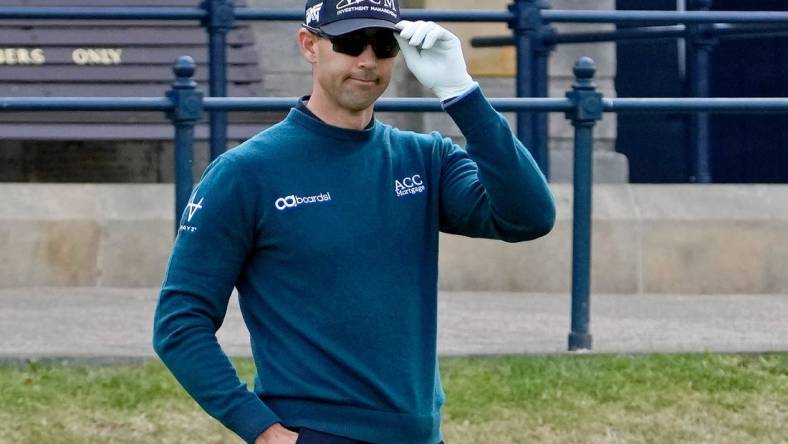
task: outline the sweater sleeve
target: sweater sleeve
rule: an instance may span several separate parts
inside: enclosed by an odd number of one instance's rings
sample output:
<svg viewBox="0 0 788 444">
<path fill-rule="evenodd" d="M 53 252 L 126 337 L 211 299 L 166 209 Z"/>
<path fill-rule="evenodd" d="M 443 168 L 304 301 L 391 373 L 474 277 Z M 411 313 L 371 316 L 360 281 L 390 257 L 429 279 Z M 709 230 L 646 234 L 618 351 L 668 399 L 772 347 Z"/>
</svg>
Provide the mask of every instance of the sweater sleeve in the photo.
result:
<svg viewBox="0 0 788 444">
<path fill-rule="evenodd" d="M 194 190 L 189 203 L 181 218 L 180 225 L 159 296 L 154 318 L 153 347 L 164 363 L 179 382 L 204 410 L 251 444 L 260 433 L 279 420 L 276 414 L 248 389 L 246 383 L 239 378 L 231 362 L 221 349 L 216 337 L 216 332 L 222 324 L 233 287 L 247 257 L 253 249 L 256 220 L 256 193 L 246 182 L 240 163 L 222 156 L 211 164 Z"/>
<path fill-rule="evenodd" d="M 529 152 L 513 134 L 505 118 L 494 109 L 478 87 L 465 95 L 444 105 L 446 111 L 453 119 L 467 140 L 465 151 L 447 139 L 443 139 L 440 202 L 441 228 L 444 232 L 469 236 L 499 239 L 509 242 L 531 240 L 545 235 L 553 228 L 556 213 L 554 200 L 545 178 Z"/>
</svg>

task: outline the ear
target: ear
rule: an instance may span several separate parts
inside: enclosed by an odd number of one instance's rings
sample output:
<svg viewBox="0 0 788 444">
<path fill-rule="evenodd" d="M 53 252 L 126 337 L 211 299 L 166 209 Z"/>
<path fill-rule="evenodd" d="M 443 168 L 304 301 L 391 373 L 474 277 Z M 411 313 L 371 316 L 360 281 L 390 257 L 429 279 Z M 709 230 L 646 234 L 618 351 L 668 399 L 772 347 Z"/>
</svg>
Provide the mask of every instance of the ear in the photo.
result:
<svg viewBox="0 0 788 444">
<path fill-rule="evenodd" d="M 298 35 L 301 52 L 305 59 L 311 64 L 315 64 L 317 60 L 318 46 L 318 37 L 305 29 L 299 29 L 299 35 Z"/>
</svg>

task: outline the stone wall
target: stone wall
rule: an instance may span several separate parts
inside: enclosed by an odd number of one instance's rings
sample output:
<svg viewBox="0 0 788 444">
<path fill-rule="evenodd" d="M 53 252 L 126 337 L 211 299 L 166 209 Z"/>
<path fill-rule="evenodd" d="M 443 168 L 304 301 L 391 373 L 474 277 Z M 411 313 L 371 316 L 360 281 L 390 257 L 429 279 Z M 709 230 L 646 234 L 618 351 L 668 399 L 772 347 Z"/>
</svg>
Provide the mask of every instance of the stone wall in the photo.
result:
<svg viewBox="0 0 788 444">
<path fill-rule="evenodd" d="M 80 184 L 0 184 L 0 287 L 60 286 L 98 286 L 139 287 L 159 285 L 172 243 L 174 228 L 174 191 L 172 185 L 142 184 L 114 185 Z"/>
<path fill-rule="evenodd" d="M 788 293 L 788 199 L 788 185 L 624 185 L 595 186 L 594 199 L 592 291 L 615 293 Z M 80 184 L 0 184 L 0 287 L 70 286 L 127 287 L 159 287 L 173 240 L 173 189 L 171 185 L 144 184 L 112 185 Z M 449 235 L 441 236 L 440 287 L 447 290 L 519 291 L 568 293 L 571 288 L 571 186 L 553 185 L 558 207 L 558 222 L 551 235 L 535 241 L 515 244 Z"/>
<path fill-rule="evenodd" d="M 61 183 L 65 182 L 116 183 L 168 183 L 174 180 L 173 142 L 133 141 L 0 141 L 0 182 L 10 182 Z M 207 142 L 198 142 L 194 144 L 193 157 L 193 176 L 198 178 L 209 162 L 209 150 Z"/>
</svg>

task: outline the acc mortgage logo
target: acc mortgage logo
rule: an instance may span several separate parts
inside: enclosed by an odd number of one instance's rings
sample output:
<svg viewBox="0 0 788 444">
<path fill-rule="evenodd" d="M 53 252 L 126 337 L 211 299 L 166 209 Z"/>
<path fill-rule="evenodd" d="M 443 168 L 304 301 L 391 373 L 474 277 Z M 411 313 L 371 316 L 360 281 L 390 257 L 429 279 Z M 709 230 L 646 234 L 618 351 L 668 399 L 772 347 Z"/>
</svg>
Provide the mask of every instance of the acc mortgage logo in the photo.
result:
<svg viewBox="0 0 788 444">
<path fill-rule="evenodd" d="M 318 195 L 308 196 L 304 197 L 293 195 L 277 198 L 274 204 L 277 210 L 282 211 L 289 208 L 294 208 L 301 205 L 323 202 L 327 202 L 331 200 L 330 193 L 326 192 Z"/>
<path fill-rule="evenodd" d="M 417 174 L 412 176 L 406 177 L 400 180 L 395 180 L 394 182 L 395 192 L 398 197 L 402 197 L 410 194 L 414 194 L 423 192 L 426 188 L 419 174 Z"/>
</svg>

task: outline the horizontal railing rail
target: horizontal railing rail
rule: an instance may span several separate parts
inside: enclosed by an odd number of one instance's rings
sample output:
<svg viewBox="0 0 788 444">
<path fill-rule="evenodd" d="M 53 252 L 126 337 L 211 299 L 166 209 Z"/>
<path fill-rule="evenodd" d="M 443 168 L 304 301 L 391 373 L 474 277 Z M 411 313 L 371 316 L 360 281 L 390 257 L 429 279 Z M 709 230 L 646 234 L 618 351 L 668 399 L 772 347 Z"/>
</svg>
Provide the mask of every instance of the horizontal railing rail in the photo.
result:
<svg viewBox="0 0 788 444">
<path fill-rule="evenodd" d="M 723 113 L 785 113 L 788 109 L 788 98 L 604 98 L 602 102 L 602 111 L 609 113 L 636 112 L 641 113 L 695 113 L 700 112 Z M 147 98 L 33 97 L 0 97 L 0 112 L 5 111 L 167 111 L 175 109 L 174 101 L 167 98 Z M 220 98 L 204 97 L 203 109 L 207 111 L 217 110 L 226 111 L 285 111 L 297 105 L 298 97 L 242 98 Z M 490 98 L 491 105 L 499 112 L 527 111 L 532 112 L 570 112 L 575 106 L 571 100 L 559 98 Z M 375 105 L 375 110 L 385 112 L 443 112 L 440 100 L 427 98 L 380 98 Z"/>
<path fill-rule="evenodd" d="M 46 97 L 0 97 L 0 111 L 167 111 L 175 109 L 175 102 L 167 98 L 101 98 L 67 97 L 50 98 Z M 203 101 L 203 109 L 207 111 L 217 110 L 226 111 L 279 111 L 288 110 L 298 103 L 297 97 L 241 98 L 219 98 L 205 97 Z M 502 112 L 525 110 L 537 112 L 568 112 L 574 107 L 569 99 L 553 98 L 494 98 L 489 100 L 495 109 Z M 404 111 L 437 112 L 444 111 L 439 100 L 427 98 L 382 98 L 375 103 L 375 110 L 391 112 Z"/>
<path fill-rule="evenodd" d="M 788 12 L 766 11 L 635 11 L 561 10 L 541 9 L 541 17 L 545 22 L 558 23 L 597 23 L 674 24 L 747 23 L 788 24 Z M 133 20 L 202 20 L 208 15 L 205 9 L 198 7 L 34 7 L 0 6 L 0 19 L 62 19 L 83 20 L 106 19 Z M 446 11 L 415 9 L 402 9 L 401 18 L 408 20 L 412 19 L 452 22 L 511 22 L 517 17 L 513 11 L 488 10 L 454 10 Z M 238 20 L 258 21 L 262 20 L 285 21 L 296 21 L 303 20 L 303 10 L 296 8 L 257 8 L 245 7 L 234 9 L 234 18 Z"/>
<path fill-rule="evenodd" d="M 631 11 L 624 10 L 610 11 L 565 10 L 542 10 L 541 15 L 545 21 L 556 23 L 600 23 L 623 24 L 629 23 L 644 24 L 663 24 L 692 23 L 696 24 L 721 23 L 788 23 L 788 12 L 766 11 Z"/>
<path fill-rule="evenodd" d="M 205 9 L 195 7 L 20 7 L 0 6 L 0 19 L 79 20 L 111 19 L 124 20 L 202 20 L 209 15 Z M 508 11 L 494 10 L 456 10 L 448 11 L 413 9 L 401 9 L 401 18 L 407 20 L 425 20 L 449 22 L 508 22 L 514 19 L 514 14 Z M 233 9 L 234 19 L 241 21 L 301 21 L 304 17 L 304 10 L 295 8 L 244 8 Z"/>
<path fill-rule="evenodd" d="M 166 111 L 174 109 L 174 102 L 167 98 L 160 98 L 92 97 L 0 97 L 0 112 L 5 111 Z"/>
<path fill-rule="evenodd" d="M 723 113 L 784 113 L 788 108 L 788 98 L 618 98 L 614 99 L 603 99 L 603 111 L 619 113 L 623 112 L 694 113 L 700 112 Z"/>
<path fill-rule="evenodd" d="M 76 6 L 62 7 L 26 7 L 0 6 L 0 19 L 72 20 L 201 20 L 207 16 L 207 10 L 197 7 L 80 7 Z"/>
<path fill-rule="evenodd" d="M 617 29 L 612 30 L 574 32 L 544 32 L 541 36 L 544 43 L 550 45 L 613 42 L 636 40 L 662 40 L 691 37 L 694 30 L 684 25 L 670 25 L 668 26 L 655 26 Z M 736 26 L 728 24 L 713 24 L 701 30 L 705 36 L 723 39 L 750 39 L 770 37 L 779 37 L 788 35 L 788 27 L 782 26 Z M 491 47 L 511 46 L 515 45 L 515 39 L 511 36 L 482 36 L 470 38 L 471 46 L 480 48 Z"/>
</svg>

